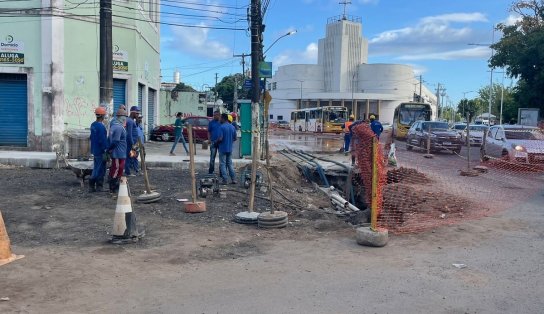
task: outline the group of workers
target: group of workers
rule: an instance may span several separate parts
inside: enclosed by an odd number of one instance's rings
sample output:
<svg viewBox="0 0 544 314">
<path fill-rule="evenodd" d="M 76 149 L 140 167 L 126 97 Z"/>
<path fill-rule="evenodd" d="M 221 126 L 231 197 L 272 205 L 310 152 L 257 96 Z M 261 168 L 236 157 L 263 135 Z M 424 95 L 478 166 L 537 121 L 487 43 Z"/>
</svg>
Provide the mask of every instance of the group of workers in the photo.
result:
<svg viewBox="0 0 544 314">
<path fill-rule="evenodd" d="M 144 136 L 142 123 L 141 110 L 136 106 L 132 106 L 128 115 L 125 106 L 122 104 L 109 124 L 109 133 L 104 124 L 104 120 L 106 116 L 106 107 L 99 107 L 95 109 L 96 121 L 91 124 L 90 131 L 91 152 L 94 158 L 93 171 L 89 180 L 89 192 L 102 191 L 106 169 L 107 160 L 111 158 L 111 164 L 108 176 L 109 189 L 110 193 L 115 193 L 118 191 L 121 177 L 124 173 L 128 176 L 134 176 L 139 173 L 138 154 L 138 142 L 144 142 Z"/>
<path fill-rule="evenodd" d="M 349 155 L 348 154 L 357 142 L 353 140 L 353 128 L 358 125 L 365 123 L 369 124 L 370 127 L 373 132 L 378 140 L 380 136 L 383 131 L 383 127 L 381 123 L 376 119 L 375 115 L 370 115 L 369 120 L 359 120 L 355 121 L 355 116 L 350 114 L 349 120 L 342 125 L 342 129 L 344 130 L 344 145 L 342 150 L 344 151 L 345 155 Z M 354 158 L 352 155 L 352 163 L 354 163 Z"/>
</svg>

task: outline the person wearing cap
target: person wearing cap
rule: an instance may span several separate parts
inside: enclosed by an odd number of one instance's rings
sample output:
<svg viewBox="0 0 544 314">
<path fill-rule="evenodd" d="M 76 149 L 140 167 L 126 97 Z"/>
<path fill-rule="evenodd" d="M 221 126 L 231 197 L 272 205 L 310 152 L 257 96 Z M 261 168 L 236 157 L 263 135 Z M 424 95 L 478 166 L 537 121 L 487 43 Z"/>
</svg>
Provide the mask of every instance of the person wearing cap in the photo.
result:
<svg viewBox="0 0 544 314">
<path fill-rule="evenodd" d="M 231 179 L 231 184 L 236 184 L 236 175 L 232 163 L 232 150 L 233 142 L 236 141 L 236 131 L 234 127 L 228 121 L 228 114 L 224 113 L 221 116 L 221 126 L 220 128 L 221 132 L 220 136 L 214 144 L 218 149 L 219 153 L 220 167 L 221 171 L 220 172 L 222 179 L 222 184 L 227 184 L 228 182 L 227 173 Z"/>
<path fill-rule="evenodd" d="M 142 115 L 138 115 L 138 116 L 136 119 L 136 125 L 138 129 L 138 136 L 141 142 L 144 143 L 145 143 L 145 138 L 143 128 L 143 117 Z"/>
<path fill-rule="evenodd" d="M 90 129 L 90 134 L 91 152 L 93 155 L 93 170 L 89 182 L 89 192 L 102 191 L 105 173 L 106 169 L 107 155 L 105 155 L 107 147 L 107 133 L 106 128 L 103 122 L 106 114 L 106 110 L 105 107 L 97 107 L 95 110 L 96 121 L 91 124 Z"/>
<path fill-rule="evenodd" d="M 183 135 L 183 125 L 182 114 L 181 112 L 177 112 L 176 117 L 175 124 L 174 122 L 175 135 L 175 139 L 172 147 L 170 151 L 170 156 L 175 156 L 174 150 L 175 150 L 177 143 L 181 140 L 187 155 L 189 155 L 189 150 L 188 152 L 187 144 Z"/>
<path fill-rule="evenodd" d="M 130 113 L 128 118 L 126 120 L 127 144 L 127 155 L 125 165 L 125 172 L 126 176 L 136 176 L 130 172 L 133 170 L 138 174 L 137 165 L 137 154 L 135 149 L 137 145 L 138 137 L 138 132 L 136 124 L 135 119 L 138 115 L 140 113 L 140 109 L 136 106 L 132 106 L 130 109 Z"/>
<path fill-rule="evenodd" d="M 214 144 L 219 138 L 221 134 L 221 126 L 220 119 L 221 115 L 219 110 L 215 110 L 213 114 L 213 119 L 209 122 L 208 127 L 208 140 L 210 143 L 210 153 L 209 170 L 208 174 L 213 174 L 215 171 L 215 161 L 217 154 L 217 148 Z M 221 177 L 221 172 L 220 175 Z"/>
<path fill-rule="evenodd" d="M 346 155 L 348 154 L 350 148 L 350 144 L 352 136 L 352 132 L 350 131 L 350 127 L 354 122 L 355 118 L 354 114 L 350 115 L 349 120 L 345 122 L 342 126 L 342 128 L 344 131 L 344 149 L 343 149 Z"/>
<path fill-rule="evenodd" d="M 383 127 L 381 123 L 376 119 L 375 115 L 370 115 L 370 126 L 372 130 L 375 134 L 378 139 L 379 139 L 381 134 L 383 131 Z"/>
<path fill-rule="evenodd" d="M 119 108 L 116 114 L 116 118 L 112 119 L 109 132 L 108 139 L 109 143 L 107 151 L 111 156 L 111 165 L 109 173 L 109 189 L 110 193 L 117 193 L 119 189 L 119 185 L 120 179 L 123 175 L 123 171 L 125 166 L 125 162 L 127 155 L 127 132 L 125 128 L 127 117 L 125 109 Z"/>
</svg>

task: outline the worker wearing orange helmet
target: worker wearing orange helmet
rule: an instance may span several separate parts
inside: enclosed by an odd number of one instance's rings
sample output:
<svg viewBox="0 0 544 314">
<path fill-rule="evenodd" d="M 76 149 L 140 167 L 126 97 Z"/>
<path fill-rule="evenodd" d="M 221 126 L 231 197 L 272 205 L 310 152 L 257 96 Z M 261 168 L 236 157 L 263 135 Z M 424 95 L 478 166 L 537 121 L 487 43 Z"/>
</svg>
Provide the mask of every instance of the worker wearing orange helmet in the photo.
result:
<svg viewBox="0 0 544 314">
<path fill-rule="evenodd" d="M 89 180 L 89 192 L 102 191 L 103 187 L 104 178 L 106 170 L 107 154 L 106 156 L 107 142 L 107 132 L 103 122 L 106 115 L 106 111 L 105 107 L 97 107 L 95 110 L 96 121 L 91 124 L 90 131 L 91 152 L 94 158 L 93 171 Z"/>
</svg>

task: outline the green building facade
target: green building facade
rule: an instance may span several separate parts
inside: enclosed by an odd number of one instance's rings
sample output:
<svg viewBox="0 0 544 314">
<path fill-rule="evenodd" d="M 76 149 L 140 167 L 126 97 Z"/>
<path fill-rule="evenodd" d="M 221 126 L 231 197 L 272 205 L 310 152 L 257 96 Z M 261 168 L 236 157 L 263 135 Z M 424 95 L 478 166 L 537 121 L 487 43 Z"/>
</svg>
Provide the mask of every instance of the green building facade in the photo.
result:
<svg viewBox="0 0 544 314">
<path fill-rule="evenodd" d="M 0 30 L 0 148 L 45 151 L 53 151 L 53 145 L 63 143 L 65 130 L 88 128 L 94 120 L 94 109 L 99 105 L 99 2 L 51 0 L 45 1 L 30 1 L 5 2 L 0 5 L 4 10 L 9 9 L 9 16 L 2 17 L 3 24 Z M 113 104 L 108 109 L 111 114 L 123 103 L 127 106 L 138 105 L 142 109 L 145 131 L 150 131 L 159 121 L 160 50 L 159 0 L 135 1 L 113 0 L 112 4 L 113 14 L 113 55 L 114 77 Z"/>
</svg>

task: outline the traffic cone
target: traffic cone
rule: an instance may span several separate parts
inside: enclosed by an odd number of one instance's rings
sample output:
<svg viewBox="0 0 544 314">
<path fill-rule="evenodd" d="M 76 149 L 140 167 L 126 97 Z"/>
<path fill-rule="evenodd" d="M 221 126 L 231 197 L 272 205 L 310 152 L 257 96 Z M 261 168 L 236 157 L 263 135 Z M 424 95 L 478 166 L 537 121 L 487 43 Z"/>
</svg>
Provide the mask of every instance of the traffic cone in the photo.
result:
<svg viewBox="0 0 544 314">
<path fill-rule="evenodd" d="M 10 241 L 6 230 L 1 212 L 0 213 L 0 266 L 4 265 L 11 262 L 24 257 L 24 255 L 16 255 L 11 252 Z"/>
<path fill-rule="evenodd" d="M 118 244 L 133 242 L 137 241 L 145 234 L 142 232 L 138 232 L 135 213 L 133 213 L 131 199 L 129 193 L 128 185 L 126 177 L 121 177 L 120 182 L 118 195 L 113 227 L 112 238 L 111 242 Z"/>
</svg>

